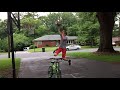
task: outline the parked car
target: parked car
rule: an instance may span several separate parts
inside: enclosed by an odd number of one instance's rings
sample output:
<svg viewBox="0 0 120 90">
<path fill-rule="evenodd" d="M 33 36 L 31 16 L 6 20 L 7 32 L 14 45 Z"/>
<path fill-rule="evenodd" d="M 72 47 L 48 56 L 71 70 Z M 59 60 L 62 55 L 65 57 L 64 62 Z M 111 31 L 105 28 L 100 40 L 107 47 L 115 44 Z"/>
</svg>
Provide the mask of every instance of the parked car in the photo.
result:
<svg viewBox="0 0 120 90">
<path fill-rule="evenodd" d="M 114 42 L 111 43 L 113 44 L 111 45 L 116 46 L 116 43 Z"/>
<path fill-rule="evenodd" d="M 24 47 L 23 50 L 25 51 L 29 50 L 29 47 Z"/>
<path fill-rule="evenodd" d="M 66 47 L 67 51 L 72 50 L 77 50 L 81 49 L 81 46 L 77 45 L 70 45 Z"/>
</svg>

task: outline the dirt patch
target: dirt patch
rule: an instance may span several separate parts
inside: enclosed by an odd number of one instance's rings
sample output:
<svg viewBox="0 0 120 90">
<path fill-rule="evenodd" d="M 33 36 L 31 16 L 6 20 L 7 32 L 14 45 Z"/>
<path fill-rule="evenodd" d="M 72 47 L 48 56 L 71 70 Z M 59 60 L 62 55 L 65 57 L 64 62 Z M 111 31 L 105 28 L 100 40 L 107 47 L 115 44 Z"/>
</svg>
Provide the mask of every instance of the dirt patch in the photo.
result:
<svg viewBox="0 0 120 90">
<path fill-rule="evenodd" d="M 0 70 L 0 78 L 13 78 L 13 74 L 12 69 L 3 69 L 5 70 Z M 18 71 L 16 69 L 16 75 L 18 75 Z"/>
<path fill-rule="evenodd" d="M 113 64 L 120 64 L 120 62 L 110 62 Z"/>
<path fill-rule="evenodd" d="M 3 78 L 12 78 L 12 69 L 7 69 L 3 70 L 0 70 L 0 77 Z"/>
<path fill-rule="evenodd" d="M 93 54 L 100 55 L 120 55 L 120 52 L 118 51 L 114 52 L 93 52 Z"/>
</svg>

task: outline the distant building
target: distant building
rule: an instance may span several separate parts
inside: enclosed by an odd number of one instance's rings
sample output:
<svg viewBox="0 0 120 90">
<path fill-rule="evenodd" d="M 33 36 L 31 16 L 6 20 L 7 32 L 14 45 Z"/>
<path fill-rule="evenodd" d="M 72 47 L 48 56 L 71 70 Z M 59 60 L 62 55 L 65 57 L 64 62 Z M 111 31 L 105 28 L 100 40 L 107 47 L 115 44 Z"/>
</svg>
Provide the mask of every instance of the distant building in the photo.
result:
<svg viewBox="0 0 120 90">
<path fill-rule="evenodd" d="M 33 40 L 34 44 L 39 48 L 47 46 L 53 47 L 51 46 L 58 46 L 60 43 L 61 38 L 60 35 L 45 35 L 43 36 Z M 77 36 L 67 36 L 68 39 L 67 44 L 72 44 L 77 40 Z"/>
<path fill-rule="evenodd" d="M 113 37 L 112 39 L 112 43 L 116 45 L 120 46 L 120 37 Z"/>
</svg>

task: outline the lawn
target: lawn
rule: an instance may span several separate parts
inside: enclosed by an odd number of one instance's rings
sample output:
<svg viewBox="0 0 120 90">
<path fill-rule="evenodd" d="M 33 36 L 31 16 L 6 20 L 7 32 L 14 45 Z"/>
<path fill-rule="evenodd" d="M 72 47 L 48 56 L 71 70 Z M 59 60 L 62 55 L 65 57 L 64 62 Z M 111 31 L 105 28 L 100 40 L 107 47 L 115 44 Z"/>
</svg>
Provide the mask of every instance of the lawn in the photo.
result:
<svg viewBox="0 0 120 90">
<path fill-rule="evenodd" d="M 58 47 L 45 47 L 45 52 L 53 51 Z M 35 50 L 33 49 L 28 50 L 28 52 L 35 52 L 33 51 L 38 52 L 42 52 L 42 48 L 35 48 Z"/>
<path fill-rule="evenodd" d="M 45 52 L 53 51 L 57 48 L 59 47 L 45 47 Z M 31 49 L 27 51 L 29 52 L 42 52 L 42 48 L 34 48 L 36 49 Z M 92 47 L 88 46 L 81 46 L 82 49 L 87 48 L 85 49 L 89 49 Z M 92 48 L 97 48 L 99 47 L 93 46 Z"/>
<path fill-rule="evenodd" d="M 81 46 L 82 49 L 87 49 L 94 48 L 98 48 L 98 46 L 91 46 L 93 47 L 89 46 Z"/>
<path fill-rule="evenodd" d="M 8 52 L 4 52 L 6 51 L 0 49 L 0 56 L 2 54 L 6 54 Z"/>
<path fill-rule="evenodd" d="M 0 77 L 7 78 L 12 78 L 12 59 L 10 58 L 3 58 L 5 59 L 0 59 Z M 20 65 L 20 58 L 16 58 L 15 60 L 16 68 L 16 75 L 18 75 L 18 73 Z"/>
<path fill-rule="evenodd" d="M 71 52 L 73 53 L 70 52 L 66 54 L 68 55 L 66 56 L 69 56 L 77 58 L 86 58 L 90 60 L 95 60 L 109 62 L 120 62 L 120 55 L 101 55 L 95 54 L 91 52 Z"/>
</svg>

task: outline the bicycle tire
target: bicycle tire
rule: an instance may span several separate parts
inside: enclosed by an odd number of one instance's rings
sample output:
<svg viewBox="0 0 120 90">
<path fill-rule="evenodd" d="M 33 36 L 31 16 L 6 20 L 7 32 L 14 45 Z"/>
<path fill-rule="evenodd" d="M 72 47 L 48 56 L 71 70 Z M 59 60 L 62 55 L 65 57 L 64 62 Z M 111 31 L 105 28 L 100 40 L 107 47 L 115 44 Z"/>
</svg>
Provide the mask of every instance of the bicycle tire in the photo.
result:
<svg viewBox="0 0 120 90">
<path fill-rule="evenodd" d="M 49 78 L 61 78 L 62 77 L 61 74 L 61 70 L 56 70 L 56 72 L 51 74 L 53 75 Z"/>
<path fill-rule="evenodd" d="M 52 66 L 49 66 L 48 71 L 48 77 L 51 78 L 53 77 L 53 71 Z"/>
<path fill-rule="evenodd" d="M 62 78 L 61 70 L 59 69 L 58 68 L 57 74 L 57 78 Z"/>
</svg>

